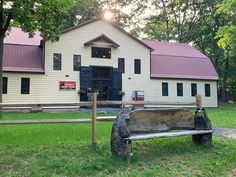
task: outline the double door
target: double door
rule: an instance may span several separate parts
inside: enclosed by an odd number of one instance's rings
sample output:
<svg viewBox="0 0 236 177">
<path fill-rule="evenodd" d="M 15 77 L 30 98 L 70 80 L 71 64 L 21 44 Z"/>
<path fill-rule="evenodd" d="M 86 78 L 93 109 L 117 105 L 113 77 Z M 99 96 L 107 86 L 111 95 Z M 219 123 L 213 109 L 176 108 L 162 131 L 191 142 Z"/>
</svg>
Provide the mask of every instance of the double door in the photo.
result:
<svg viewBox="0 0 236 177">
<path fill-rule="evenodd" d="M 97 99 L 98 101 L 102 101 L 109 100 L 110 96 L 110 81 L 106 80 L 93 80 L 92 83 L 92 90 L 96 91 L 97 93 Z"/>
</svg>

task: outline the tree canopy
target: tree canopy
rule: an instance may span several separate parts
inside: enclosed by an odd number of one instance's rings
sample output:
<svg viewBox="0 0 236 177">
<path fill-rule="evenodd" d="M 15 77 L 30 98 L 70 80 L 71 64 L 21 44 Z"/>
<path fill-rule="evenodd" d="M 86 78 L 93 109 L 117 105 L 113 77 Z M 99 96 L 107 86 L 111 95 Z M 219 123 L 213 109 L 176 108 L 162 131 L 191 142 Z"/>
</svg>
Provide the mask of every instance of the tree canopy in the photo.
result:
<svg viewBox="0 0 236 177">
<path fill-rule="evenodd" d="M 21 27 L 23 31 L 28 32 L 29 36 L 33 36 L 36 31 L 40 31 L 42 36 L 45 40 L 49 40 L 54 41 L 58 40 L 58 35 L 60 31 L 59 29 L 67 15 L 69 9 L 73 6 L 74 2 L 73 0 L 1 0 L 0 3 L 0 103 L 2 103 L 2 75 L 3 43 L 7 30 L 10 30 L 11 26 L 14 25 Z M 0 107 L 0 116 L 2 116 L 2 107 Z"/>
</svg>

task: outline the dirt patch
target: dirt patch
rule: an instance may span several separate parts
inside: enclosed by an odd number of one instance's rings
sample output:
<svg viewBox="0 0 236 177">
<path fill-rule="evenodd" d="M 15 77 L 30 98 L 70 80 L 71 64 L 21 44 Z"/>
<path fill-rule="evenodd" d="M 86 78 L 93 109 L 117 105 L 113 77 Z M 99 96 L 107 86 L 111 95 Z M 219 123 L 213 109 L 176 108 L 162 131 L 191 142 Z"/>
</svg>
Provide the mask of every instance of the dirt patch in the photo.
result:
<svg viewBox="0 0 236 177">
<path fill-rule="evenodd" d="M 213 127 L 213 135 L 218 136 L 220 136 L 225 138 L 234 139 L 236 140 L 236 129 L 225 128 L 217 127 Z"/>
<path fill-rule="evenodd" d="M 229 177 L 236 177 L 236 168 L 235 168 L 229 172 Z"/>
</svg>

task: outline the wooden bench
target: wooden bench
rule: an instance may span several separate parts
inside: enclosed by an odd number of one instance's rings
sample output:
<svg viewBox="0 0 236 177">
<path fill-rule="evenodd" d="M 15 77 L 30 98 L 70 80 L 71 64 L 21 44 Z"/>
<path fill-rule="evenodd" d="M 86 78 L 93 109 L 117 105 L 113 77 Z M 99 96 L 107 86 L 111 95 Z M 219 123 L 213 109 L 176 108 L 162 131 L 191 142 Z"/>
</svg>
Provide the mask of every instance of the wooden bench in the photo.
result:
<svg viewBox="0 0 236 177">
<path fill-rule="evenodd" d="M 120 156 L 126 156 L 131 150 L 131 142 L 137 140 L 143 140 L 147 139 L 169 137 L 180 136 L 184 136 L 191 135 L 194 143 L 203 145 L 210 146 L 212 141 L 212 128 L 211 123 L 206 114 L 204 108 L 197 108 L 194 116 L 190 111 L 184 109 L 178 108 L 161 108 L 163 109 L 144 110 L 140 110 L 132 111 L 128 114 L 120 113 L 113 124 L 112 130 L 111 143 L 111 150 L 112 154 Z"/>
</svg>

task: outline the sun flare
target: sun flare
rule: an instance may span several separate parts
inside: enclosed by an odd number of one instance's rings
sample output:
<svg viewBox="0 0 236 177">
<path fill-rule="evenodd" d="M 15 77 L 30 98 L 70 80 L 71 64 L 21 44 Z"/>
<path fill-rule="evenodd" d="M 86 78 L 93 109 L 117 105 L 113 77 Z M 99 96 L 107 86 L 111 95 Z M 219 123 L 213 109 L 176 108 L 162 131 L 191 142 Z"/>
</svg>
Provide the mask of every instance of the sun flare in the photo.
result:
<svg viewBox="0 0 236 177">
<path fill-rule="evenodd" d="M 113 14 L 109 11 L 108 11 L 104 13 L 104 18 L 107 20 L 111 20 L 113 18 Z"/>
</svg>

